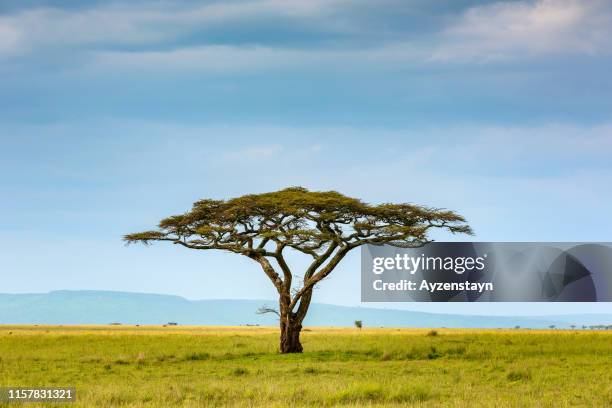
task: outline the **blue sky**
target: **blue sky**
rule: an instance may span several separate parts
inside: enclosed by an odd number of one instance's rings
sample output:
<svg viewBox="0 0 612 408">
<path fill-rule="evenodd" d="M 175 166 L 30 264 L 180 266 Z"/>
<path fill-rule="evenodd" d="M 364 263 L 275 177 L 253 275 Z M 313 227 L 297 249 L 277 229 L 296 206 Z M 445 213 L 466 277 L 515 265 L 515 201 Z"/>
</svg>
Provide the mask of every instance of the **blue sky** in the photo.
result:
<svg viewBox="0 0 612 408">
<path fill-rule="evenodd" d="M 199 197 L 224 198 L 299 184 L 312 189 L 335 189 L 371 202 L 404 201 L 454 209 L 467 217 L 481 241 L 611 241 L 612 119 L 612 5 L 604 0 L 472 1 L 383 0 L 376 2 L 336 0 L 185 2 L 18 1 L 4 0 L 0 5 L 0 266 L 3 280 L 0 292 L 42 292 L 59 289 L 101 289 L 178 294 L 190 298 L 274 298 L 273 288 L 252 261 L 222 253 L 196 252 L 160 245 L 149 248 L 122 245 L 122 234 L 149 228 L 166 215 L 183 212 Z M 359 256 L 354 253 L 316 293 L 316 302 L 359 304 Z M 482 312 L 612 311 L 612 305 L 438 305 L 391 305 L 422 310 Z"/>
</svg>

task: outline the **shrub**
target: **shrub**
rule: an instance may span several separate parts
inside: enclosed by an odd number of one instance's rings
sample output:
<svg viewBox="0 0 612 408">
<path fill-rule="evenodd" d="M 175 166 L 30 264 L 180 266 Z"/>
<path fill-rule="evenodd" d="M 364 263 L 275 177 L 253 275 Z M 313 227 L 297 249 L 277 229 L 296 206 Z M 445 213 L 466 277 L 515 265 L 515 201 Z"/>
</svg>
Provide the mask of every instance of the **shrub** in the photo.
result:
<svg viewBox="0 0 612 408">
<path fill-rule="evenodd" d="M 207 353 L 200 352 L 202 353 L 192 353 L 185 356 L 184 360 L 189 361 L 195 361 L 206 360 L 210 358 L 210 355 Z"/>
<path fill-rule="evenodd" d="M 237 368 L 232 371 L 232 375 L 237 376 L 242 376 L 248 374 L 248 370 L 240 367 L 238 368 Z"/>
<path fill-rule="evenodd" d="M 529 380 L 531 379 L 531 374 L 529 371 L 521 370 L 512 370 L 514 371 L 510 371 L 507 375 L 507 379 L 510 381 L 514 381 Z"/>
<path fill-rule="evenodd" d="M 432 346 L 430 351 L 427 356 L 429 360 L 434 359 L 436 359 L 440 357 L 441 356 L 437 351 L 436 347 L 434 347 Z"/>
</svg>

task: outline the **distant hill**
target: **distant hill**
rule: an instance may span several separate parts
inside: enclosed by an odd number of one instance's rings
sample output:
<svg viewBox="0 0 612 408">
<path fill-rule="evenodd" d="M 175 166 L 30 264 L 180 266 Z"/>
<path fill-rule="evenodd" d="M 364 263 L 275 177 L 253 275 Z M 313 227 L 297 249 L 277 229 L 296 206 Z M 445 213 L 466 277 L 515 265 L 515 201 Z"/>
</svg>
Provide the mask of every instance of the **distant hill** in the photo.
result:
<svg viewBox="0 0 612 408">
<path fill-rule="evenodd" d="M 276 315 L 259 315 L 254 312 L 262 305 L 274 306 L 276 301 L 256 300 L 188 300 L 178 296 L 104 291 L 55 291 L 42 294 L 0 294 L 0 324 L 106 324 L 114 322 L 126 324 L 163 324 L 169 322 L 192 325 L 244 325 L 248 324 L 277 325 Z M 314 303 L 304 324 L 314 326 L 352 326 L 355 320 L 363 320 L 365 327 L 437 327 L 500 328 L 520 326 L 527 328 L 543 328 L 552 325 L 562 327 L 612 323 L 612 315 L 568 315 L 529 317 L 520 316 L 483 316 L 440 314 L 399 310 L 350 307 Z"/>
</svg>

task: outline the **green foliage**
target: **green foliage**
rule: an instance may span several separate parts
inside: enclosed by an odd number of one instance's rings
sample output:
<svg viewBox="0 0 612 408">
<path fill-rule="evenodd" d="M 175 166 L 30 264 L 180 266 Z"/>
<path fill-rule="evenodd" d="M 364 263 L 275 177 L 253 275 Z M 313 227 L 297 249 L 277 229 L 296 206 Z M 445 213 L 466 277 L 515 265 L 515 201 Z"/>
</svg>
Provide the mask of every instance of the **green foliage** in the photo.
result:
<svg viewBox="0 0 612 408">
<path fill-rule="evenodd" d="M 364 243 L 402 245 L 415 245 L 427 241 L 427 231 L 432 228 L 443 228 L 453 233 L 472 233 L 464 218 L 451 211 L 425 207 L 407 203 L 371 205 L 334 191 L 313 192 L 301 187 L 291 187 L 279 191 L 260 194 L 250 194 L 227 200 L 204 199 L 197 201 L 189 212 L 164 218 L 158 225 L 159 230 L 129 234 L 124 237 L 126 242 L 170 241 L 196 249 L 222 249 L 249 255 L 258 252 L 265 253 L 266 243 L 270 241 L 299 250 L 321 254 L 329 244 L 360 245 Z"/>
<path fill-rule="evenodd" d="M 362 329 L 363 325 L 363 322 L 360 320 L 355 320 L 354 322 L 354 326 L 359 329 Z"/>
</svg>

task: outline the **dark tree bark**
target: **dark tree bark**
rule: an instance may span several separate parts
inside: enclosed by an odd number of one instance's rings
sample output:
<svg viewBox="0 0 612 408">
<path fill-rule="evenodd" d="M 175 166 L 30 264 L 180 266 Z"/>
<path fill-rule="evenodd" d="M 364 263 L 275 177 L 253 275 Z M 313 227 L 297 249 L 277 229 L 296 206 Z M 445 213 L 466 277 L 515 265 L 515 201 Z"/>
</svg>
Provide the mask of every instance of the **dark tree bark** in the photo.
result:
<svg viewBox="0 0 612 408">
<path fill-rule="evenodd" d="M 287 316 L 286 321 L 281 321 L 280 326 L 280 353 L 301 353 L 303 350 L 300 340 L 300 335 L 302 327 L 301 323 L 297 322 L 294 318 Z"/>
<path fill-rule="evenodd" d="M 302 323 L 307 311 L 309 304 L 309 298 L 305 303 L 301 303 L 295 314 L 292 309 L 292 300 L 290 294 L 290 288 L 284 285 L 282 293 L 279 299 L 280 317 L 280 353 L 301 353 L 303 350 L 300 340 L 300 336 L 302 328 Z"/>
</svg>

